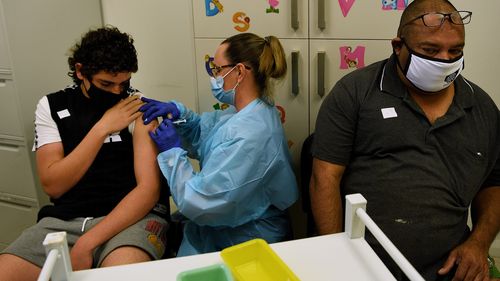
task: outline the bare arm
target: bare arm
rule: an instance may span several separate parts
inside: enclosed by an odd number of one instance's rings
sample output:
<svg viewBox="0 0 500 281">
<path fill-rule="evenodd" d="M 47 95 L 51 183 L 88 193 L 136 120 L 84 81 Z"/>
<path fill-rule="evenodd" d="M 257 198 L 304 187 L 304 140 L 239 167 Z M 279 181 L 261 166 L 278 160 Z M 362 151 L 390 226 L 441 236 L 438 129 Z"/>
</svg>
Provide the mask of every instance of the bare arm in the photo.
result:
<svg viewBox="0 0 500 281">
<path fill-rule="evenodd" d="M 342 212 L 342 203 L 340 193 L 340 182 L 345 169 L 344 166 L 334 164 L 314 158 L 313 161 L 313 166 L 312 175 L 310 183 L 310 190 L 311 206 L 317 229 L 320 235 L 341 232 L 343 223 Z"/>
<path fill-rule="evenodd" d="M 152 131 L 157 124 L 156 120 L 145 126 L 140 118 L 136 119 L 133 138 L 134 150 L 134 166 L 137 185 L 127 196 L 123 198 L 117 206 L 98 224 L 82 236 L 77 242 L 71 251 L 72 261 L 76 270 L 81 269 L 90 268 L 91 264 L 91 254 L 95 248 L 102 244 L 129 226 L 135 223 L 144 217 L 154 206 L 158 200 L 160 195 L 160 172 L 156 160 L 157 151 L 155 146 L 148 134 L 148 131 Z M 76 263 L 77 259 L 84 260 L 86 259 L 81 257 L 90 257 L 89 263 Z"/>
<path fill-rule="evenodd" d="M 130 97 L 121 101 L 111 109 L 107 111 L 103 117 L 96 123 L 85 137 L 75 149 L 65 157 L 62 142 L 47 144 L 37 149 L 36 154 L 36 158 L 38 174 L 45 192 L 52 198 L 58 198 L 72 188 L 83 176 L 93 162 L 105 139 L 110 134 L 121 130 L 141 114 L 138 109 L 142 103 L 135 97 Z"/>
<path fill-rule="evenodd" d="M 477 194 L 472 204 L 472 211 L 474 226 L 469 240 L 473 240 L 482 244 L 481 246 L 487 253 L 492 243 L 500 229 L 500 186 L 495 186 L 497 187 L 484 188 Z"/>
</svg>

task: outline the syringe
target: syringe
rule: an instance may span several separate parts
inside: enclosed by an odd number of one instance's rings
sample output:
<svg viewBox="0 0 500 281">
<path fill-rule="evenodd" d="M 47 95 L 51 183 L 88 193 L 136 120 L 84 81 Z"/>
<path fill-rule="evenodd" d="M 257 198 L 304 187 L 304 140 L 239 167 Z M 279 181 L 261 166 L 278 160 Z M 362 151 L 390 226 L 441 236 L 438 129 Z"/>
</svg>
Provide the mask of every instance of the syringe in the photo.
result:
<svg viewBox="0 0 500 281">
<path fill-rule="evenodd" d="M 188 122 L 185 120 L 187 119 L 178 119 L 174 121 L 171 122 L 176 125 Z"/>
</svg>

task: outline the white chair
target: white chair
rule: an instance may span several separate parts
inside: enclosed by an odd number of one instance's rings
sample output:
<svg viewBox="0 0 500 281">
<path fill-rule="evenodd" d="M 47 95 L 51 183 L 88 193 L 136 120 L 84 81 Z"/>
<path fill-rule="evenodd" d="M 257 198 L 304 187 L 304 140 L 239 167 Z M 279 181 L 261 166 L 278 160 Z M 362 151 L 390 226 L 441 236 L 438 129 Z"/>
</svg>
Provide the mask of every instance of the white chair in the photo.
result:
<svg viewBox="0 0 500 281">
<path fill-rule="evenodd" d="M 349 237 L 352 239 L 364 237 L 365 225 L 381 245 L 411 281 L 425 281 L 424 279 L 408 261 L 375 223 L 368 215 L 366 212 L 366 208 L 367 200 L 360 194 L 352 194 L 346 196 L 345 226 L 345 230 Z"/>
<path fill-rule="evenodd" d="M 48 281 L 49 279 L 53 281 L 67 281 L 71 279 L 72 267 L 68 247 L 66 236 L 66 232 L 56 232 L 47 234 L 43 242 L 46 251 L 47 257 L 37 281 Z"/>
</svg>

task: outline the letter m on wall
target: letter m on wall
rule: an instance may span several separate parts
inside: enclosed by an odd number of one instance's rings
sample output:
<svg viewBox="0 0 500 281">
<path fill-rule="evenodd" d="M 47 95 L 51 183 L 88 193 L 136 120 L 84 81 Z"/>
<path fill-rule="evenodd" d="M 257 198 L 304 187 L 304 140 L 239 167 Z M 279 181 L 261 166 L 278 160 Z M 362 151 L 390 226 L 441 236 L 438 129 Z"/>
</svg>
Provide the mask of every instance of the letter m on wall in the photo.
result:
<svg viewBox="0 0 500 281">
<path fill-rule="evenodd" d="M 357 46 L 352 52 L 352 47 L 350 46 L 343 46 L 339 48 L 340 56 L 340 69 L 357 68 L 361 68 L 365 66 L 364 60 L 365 54 L 365 47 L 363 46 Z"/>
</svg>

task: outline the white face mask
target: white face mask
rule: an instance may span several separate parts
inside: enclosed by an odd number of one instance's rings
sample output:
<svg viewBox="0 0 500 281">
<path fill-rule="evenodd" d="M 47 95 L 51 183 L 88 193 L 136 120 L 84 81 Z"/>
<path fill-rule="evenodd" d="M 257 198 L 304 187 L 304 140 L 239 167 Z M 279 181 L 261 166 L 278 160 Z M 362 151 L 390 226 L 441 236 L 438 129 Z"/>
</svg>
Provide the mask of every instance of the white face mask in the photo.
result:
<svg viewBox="0 0 500 281">
<path fill-rule="evenodd" d="M 398 64 L 408 80 L 417 88 L 425 92 L 436 92 L 447 88 L 458 76 L 464 68 L 464 59 L 463 55 L 451 60 L 444 60 L 428 57 L 417 53 L 412 50 L 405 44 L 410 53 L 410 56 L 404 69 L 400 64 L 398 59 Z"/>
</svg>

